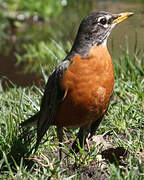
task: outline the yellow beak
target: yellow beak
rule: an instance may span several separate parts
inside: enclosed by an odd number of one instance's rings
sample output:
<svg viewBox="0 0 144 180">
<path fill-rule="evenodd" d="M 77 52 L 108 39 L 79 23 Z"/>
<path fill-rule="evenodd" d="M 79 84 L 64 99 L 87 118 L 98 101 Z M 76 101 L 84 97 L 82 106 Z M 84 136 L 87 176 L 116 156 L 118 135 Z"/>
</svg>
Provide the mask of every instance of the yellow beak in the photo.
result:
<svg viewBox="0 0 144 180">
<path fill-rule="evenodd" d="M 127 13 L 122 13 L 118 14 L 118 17 L 112 22 L 116 24 L 117 24 L 125 20 L 134 14 L 135 13 L 129 12 L 125 12 Z"/>
</svg>

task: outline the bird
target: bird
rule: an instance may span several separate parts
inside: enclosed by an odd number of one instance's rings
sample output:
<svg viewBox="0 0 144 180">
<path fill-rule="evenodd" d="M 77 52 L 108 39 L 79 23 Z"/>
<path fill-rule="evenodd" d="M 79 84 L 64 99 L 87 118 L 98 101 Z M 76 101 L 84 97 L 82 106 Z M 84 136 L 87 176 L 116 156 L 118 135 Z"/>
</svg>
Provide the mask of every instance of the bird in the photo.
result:
<svg viewBox="0 0 144 180">
<path fill-rule="evenodd" d="M 107 48 L 107 40 L 113 28 L 118 24 L 134 14 L 131 12 L 126 12 L 117 14 L 113 14 L 109 12 L 101 11 L 94 11 L 85 17 L 80 24 L 77 34 L 72 47 L 70 51 L 64 59 L 54 70 L 50 75 L 47 82 L 41 102 L 40 111 L 39 111 L 27 120 L 22 123 L 22 127 L 28 127 L 36 125 L 37 127 L 37 138 L 35 146 L 35 151 L 37 150 L 42 139 L 49 127 L 53 125 L 57 127 L 57 135 L 60 143 L 63 141 L 63 128 L 80 128 L 77 136 L 72 145 L 72 149 L 76 152 L 80 151 L 78 150 L 78 141 L 81 147 L 85 144 L 87 144 L 87 140 L 91 138 L 95 133 L 97 129 L 108 109 L 109 103 L 113 92 L 114 84 L 114 69 L 112 59 L 109 52 Z M 61 157 L 61 151 L 60 154 Z"/>
</svg>

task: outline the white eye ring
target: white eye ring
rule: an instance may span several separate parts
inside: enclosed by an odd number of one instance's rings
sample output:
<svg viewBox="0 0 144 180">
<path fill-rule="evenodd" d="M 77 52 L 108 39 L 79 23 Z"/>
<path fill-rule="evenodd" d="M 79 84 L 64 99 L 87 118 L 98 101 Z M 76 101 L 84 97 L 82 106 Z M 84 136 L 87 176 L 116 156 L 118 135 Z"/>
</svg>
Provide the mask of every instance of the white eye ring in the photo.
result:
<svg viewBox="0 0 144 180">
<path fill-rule="evenodd" d="M 102 16 L 104 17 L 99 17 L 97 21 L 97 22 L 103 26 L 104 28 L 108 28 L 109 24 L 108 26 L 108 17 Z"/>
<path fill-rule="evenodd" d="M 104 25 L 108 22 L 107 21 L 106 17 L 99 17 L 98 20 L 98 22 L 102 24 L 103 25 Z"/>
</svg>

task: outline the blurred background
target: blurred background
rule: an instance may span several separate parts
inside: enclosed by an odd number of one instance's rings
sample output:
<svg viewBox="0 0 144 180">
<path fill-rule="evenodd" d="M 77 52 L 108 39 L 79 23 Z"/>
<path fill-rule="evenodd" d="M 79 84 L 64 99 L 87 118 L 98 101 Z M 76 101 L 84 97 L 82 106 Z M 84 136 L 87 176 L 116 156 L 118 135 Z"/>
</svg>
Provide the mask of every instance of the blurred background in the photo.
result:
<svg viewBox="0 0 144 180">
<path fill-rule="evenodd" d="M 8 87 L 11 83 L 8 80 L 19 86 L 30 86 L 34 84 L 41 85 L 42 71 L 43 71 L 48 75 L 57 64 L 63 59 L 70 49 L 77 31 L 80 23 L 84 16 L 93 11 L 105 10 L 114 13 L 118 13 L 127 11 L 134 12 L 136 15 L 117 26 L 113 31 L 108 42 L 108 47 L 114 59 L 119 59 L 122 54 L 123 50 L 129 50 L 130 54 L 133 56 L 135 52 L 139 55 L 143 53 L 144 45 L 144 0 L 69 0 L 56 0 L 58 1 L 50 0 L 0 0 L 0 78 L 3 85 Z"/>
</svg>

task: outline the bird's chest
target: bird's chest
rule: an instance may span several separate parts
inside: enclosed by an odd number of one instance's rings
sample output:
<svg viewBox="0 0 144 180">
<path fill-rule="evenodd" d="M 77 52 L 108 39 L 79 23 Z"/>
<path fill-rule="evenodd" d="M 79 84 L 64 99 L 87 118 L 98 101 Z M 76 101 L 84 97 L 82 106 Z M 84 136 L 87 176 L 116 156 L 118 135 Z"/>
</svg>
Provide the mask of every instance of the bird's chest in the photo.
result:
<svg viewBox="0 0 144 180">
<path fill-rule="evenodd" d="M 97 49 L 92 49 L 89 54 L 87 59 L 83 59 L 79 56 L 75 56 L 72 60 L 71 64 L 65 73 L 61 81 L 61 85 L 65 90 L 64 100 L 60 107 L 59 111 L 57 113 L 54 124 L 57 124 L 58 126 L 73 127 L 78 127 L 83 126 L 89 124 L 103 116 L 106 111 L 108 107 L 109 101 L 113 90 L 114 80 L 113 67 L 111 58 L 106 48 Z"/>
<path fill-rule="evenodd" d="M 77 106 L 82 107 L 88 111 L 105 111 L 107 108 L 109 101 L 111 95 L 113 90 L 114 80 L 113 66 L 111 58 L 107 50 L 103 48 L 101 50 L 100 48 L 100 54 L 98 50 L 97 53 L 93 52 L 94 50 L 90 53 L 87 59 L 82 59 L 80 56 L 74 57 L 72 63 L 66 72 L 64 76 L 62 81 L 62 85 L 66 91 L 67 96 L 66 97 L 66 101 L 67 105 L 72 104 L 76 107 Z"/>
</svg>

